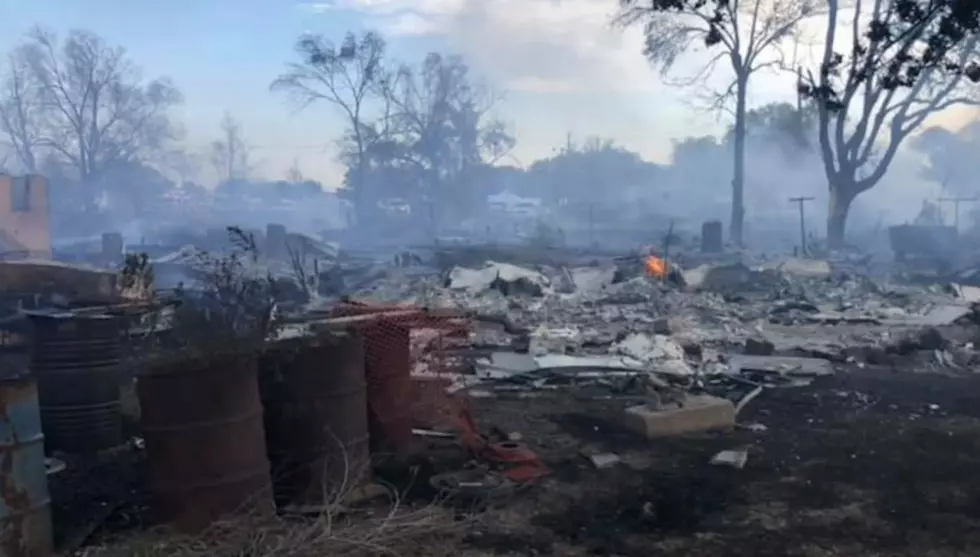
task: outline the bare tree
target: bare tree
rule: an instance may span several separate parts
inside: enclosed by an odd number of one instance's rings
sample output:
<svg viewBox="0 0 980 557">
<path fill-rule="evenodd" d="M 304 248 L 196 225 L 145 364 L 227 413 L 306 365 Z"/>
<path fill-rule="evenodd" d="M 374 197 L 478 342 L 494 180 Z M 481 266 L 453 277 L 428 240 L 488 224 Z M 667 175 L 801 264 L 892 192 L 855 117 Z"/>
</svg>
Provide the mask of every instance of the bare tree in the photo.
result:
<svg viewBox="0 0 980 557">
<path fill-rule="evenodd" d="M 363 201 L 363 181 L 367 163 L 368 137 L 365 127 L 367 104 L 378 92 L 378 88 L 384 80 L 383 61 L 386 45 L 382 37 L 375 32 L 367 32 L 361 36 L 351 33 L 347 34 L 338 47 L 320 35 L 307 35 L 299 38 L 295 49 L 301 61 L 289 64 L 286 71 L 272 83 L 271 89 L 285 91 L 303 108 L 315 102 L 324 101 L 340 109 L 348 121 L 355 150 L 355 166 L 351 182 L 354 192 L 355 209 L 361 214 L 366 210 Z"/>
<path fill-rule="evenodd" d="M 31 32 L 25 45 L 15 52 L 18 66 L 24 68 L 35 85 L 42 114 L 38 145 L 76 170 L 79 179 L 86 183 L 97 182 L 103 172 L 115 165 L 139 161 L 148 155 L 163 148 L 179 134 L 168 116 L 169 109 L 182 100 L 179 93 L 167 79 L 144 81 L 138 67 L 128 59 L 123 48 L 109 46 L 102 38 L 88 31 L 71 31 L 62 42 L 53 34 L 38 28 Z"/>
<path fill-rule="evenodd" d="M 748 87 L 751 76 L 761 69 L 778 65 L 780 61 L 776 51 L 782 42 L 792 35 L 802 20 L 814 12 L 814 0 L 619 0 L 621 9 L 617 22 L 623 25 L 643 24 L 646 36 L 645 55 L 665 73 L 669 72 L 678 58 L 700 42 L 716 53 L 694 77 L 681 85 L 690 85 L 702 81 L 713 72 L 719 62 L 727 61 L 733 73 L 733 80 L 718 97 L 717 103 L 724 104 L 734 97 L 734 122 L 732 200 L 730 230 L 731 240 L 738 244 L 742 243 L 744 214 L 745 152 L 745 122 Z"/>
<path fill-rule="evenodd" d="M 963 71 L 947 71 L 941 66 L 929 66 L 913 76 L 898 75 L 894 60 L 903 60 L 907 54 L 923 49 L 928 25 L 915 26 L 902 33 L 887 32 L 888 27 L 902 28 L 903 16 L 896 3 L 903 0 L 872 0 L 869 6 L 862 0 L 855 0 L 851 24 L 841 21 L 841 11 L 850 10 L 852 6 L 842 6 L 840 0 L 828 0 L 824 47 L 818 76 L 810 75 L 800 86 L 801 93 L 817 100 L 819 146 L 829 190 L 829 204 L 827 228 L 828 245 L 835 247 L 843 246 L 848 212 L 856 197 L 879 183 L 905 139 L 932 114 L 957 104 L 975 104 L 977 97 Z M 950 53 L 962 68 L 977 51 L 977 37 L 973 36 L 958 44 Z M 838 53 L 845 49 L 853 54 L 847 57 Z"/>
<path fill-rule="evenodd" d="M 219 176 L 219 182 L 223 182 L 247 179 L 251 173 L 252 169 L 250 162 L 250 149 L 244 139 L 241 125 L 230 113 L 226 112 L 223 117 L 220 125 L 221 133 L 221 139 L 214 141 L 211 146 L 211 160 Z"/>
<path fill-rule="evenodd" d="M 0 87 L 0 130 L 6 137 L 6 142 L 15 159 L 26 172 L 37 172 L 38 164 L 38 152 L 41 142 L 41 128 L 43 117 L 42 93 L 40 86 L 25 58 L 26 53 L 21 50 L 9 55 Z"/>
<path fill-rule="evenodd" d="M 152 166 L 159 171 L 171 178 L 178 184 L 184 184 L 195 181 L 200 173 L 202 162 L 202 157 L 197 154 L 190 153 L 181 148 L 173 148 L 162 152 L 156 157 L 156 161 Z"/>
<path fill-rule="evenodd" d="M 468 67 L 460 57 L 430 53 L 417 69 L 410 66 L 402 66 L 394 79 L 388 82 L 384 92 L 392 108 L 388 126 L 393 148 L 392 155 L 414 166 L 420 177 L 420 192 L 434 203 L 437 198 L 451 201 L 467 194 L 467 178 L 479 167 L 497 162 L 513 148 L 515 142 L 502 123 L 489 117 L 490 112 L 501 98 L 490 88 L 472 79 Z M 438 212 L 439 207 L 433 206 L 433 211 Z M 439 221 L 438 213 L 432 216 Z"/>
</svg>

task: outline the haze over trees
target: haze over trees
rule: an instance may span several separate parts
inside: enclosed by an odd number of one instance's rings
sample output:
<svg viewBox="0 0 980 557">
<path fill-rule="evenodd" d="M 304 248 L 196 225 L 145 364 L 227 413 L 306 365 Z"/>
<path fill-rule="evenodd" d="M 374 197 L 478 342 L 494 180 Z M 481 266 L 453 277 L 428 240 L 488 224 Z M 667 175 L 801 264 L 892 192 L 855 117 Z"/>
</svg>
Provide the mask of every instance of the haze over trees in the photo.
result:
<svg viewBox="0 0 980 557">
<path fill-rule="evenodd" d="M 298 40 L 295 47 L 297 61 L 289 64 L 286 69 L 270 86 L 271 90 L 285 92 L 300 109 L 321 101 L 330 104 L 344 116 L 346 128 L 342 142 L 344 156 L 348 165 L 347 183 L 353 193 L 354 204 L 360 220 L 368 216 L 365 212 L 368 205 L 364 198 L 366 187 L 365 180 L 368 168 L 368 151 L 374 141 L 378 141 L 379 135 L 373 128 L 375 116 L 371 106 L 382 94 L 387 76 L 382 64 L 386 48 L 385 40 L 375 32 L 367 32 L 360 36 L 349 32 L 337 46 L 321 35 L 305 35 Z"/>
<path fill-rule="evenodd" d="M 958 104 L 974 104 L 980 97 L 980 92 L 964 72 L 946 67 L 927 65 L 914 75 L 896 74 L 898 65 L 904 54 L 931 48 L 928 42 L 931 35 L 928 26 L 911 27 L 901 34 L 877 31 L 877 25 L 883 25 L 885 29 L 898 29 L 904 27 L 901 7 L 906 0 L 874 0 L 867 9 L 858 8 L 848 26 L 840 13 L 846 8 L 837 0 L 828 0 L 820 71 L 809 74 L 801 90 L 816 101 L 819 148 L 829 189 L 829 211 L 827 225 L 827 239 L 831 246 L 843 245 L 848 211 L 856 197 L 880 182 L 905 139 L 918 130 L 930 115 Z M 964 69 L 977 53 L 977 37 L 967 37 L 944 48 L 945 54 L 954 58 L 956 67 Z M 839 53 L 852 48 L 852 54 L 846 57 Z"/>
<path fill-rule="evenodd" d="M 179 139 L 181 130 L 170 120 L 169 110 L 183 100 L 179 92 L 167 79 L 145 80 L 139 67 L 128 58 L 124 49 L 108 45 L 103 39 L 88 31 L 72 31 L 63 38 L 38 27 L 30 33 L 24 43 L 9 54 L 0 107 L 0 129 L 12 146 L 19 163 L 29 171 L 36 171 L 45 159 L 67 167 L 84 183 L 96 183 L 104 173 L 116 165 L 149 159 L 163 151 L 171 141 Z"/>
<path fill-rule="evenodd" d="M 464 58 L 436 51 L 416 60 L 395 60 L 378 32 L 348 33 L 336 43 L 321 35 L 302 35 L 295 44 L 295 57 L 269 87 L 300 110 L 314 104 L 332 108 L 343 123 L 331 133 L 346 171 L 340 193 L 352 202 L 359 223 L 379 222 L 383 203 L 403 204 L 432 234 L 486 211 L 486 196 L 504 190 L 542 199 L 557 214 L 579 223 L 592 219 L 606 206 L 612 223 L 628 211 L 654 213 L 664 208 L 713 219 L 727 211 L 733 243 L 743 242 L 746 204 L 782 196 L 792 187 L 829 188 L 827 235 L 832 245 L 842 245 L 851 203 L 880 182 L 907 139 L 914 137 L 929 116 L 950 106 L 975 102 L 977 43 L 969 22 L 946 7 L 916 8 L 918 0 L 863 0 L 863 4 L 843 6 L 836 0 L 752 0 L 741 3 L 718 0 L 618 0 L 618 24 L 644 27 L 647 56 L 664 74 L 672 74 L 680 57 L 704 47 L 712 58 L 694 77 L 699 80 L 719 66 L 730 70 L 731 82 L 715 95 L 715 103 L 733 113 L 725 131 L 717 136 L 676 138 L 670 164 L 654 164 L 610 140 L 594 137 L 560 146 L 551 156 L 514 168 L 510 154 L 518 139 L 495 114 L 505 98 L 473 72 Z M 171 113 L 183 98 L 167 78 L 149 79 L 124 50 L 85 30 L 61 36 L 36 28 L 0 65 L 0 167 L 43 173 L 82 185 L 66 204 L 96 212 L 94 199 L 103 193 L 129 204 L 136 215 L 177 182 L 186 182 L 204 166 L 213 168 L 224 195 L 277 195 L 304 200 L 321 189 L 294 165 L 283 181 L 261 181 L 240 121 L 226 113 L 209 144 L 196 153 L 181 144 L 181 128 Z M 814 68 L 790 68 L 798 78 L 799 102 L 749 106 L 753 74 L 785 65 L 782 53 L 803 23 L 823 25 L 822 55 Z M 967 182 L 968 169 L 953 169 L 948 157 L 966 152 L 974 139 L 931 129 L 911 145 L 931 159 L 929 178 L 950 186 Z M 840 15 L 856 7 L 856 22 Z"/>
<path fill-rule="evenodd" d="M 622 11 L 617 21 L 625 25 L 643 25 L 646 39 L 644 53 L 664 73 L 669 72 L 679 58 L 688 50 L 703 47 L 714 53 L 711 59 L 686 85 L 701 82 L 712 74 L 720 61 L 731 69 L 732 78 L 726 89 L 717 95 L 716 106 L 730 109 L 734 117 L 734 133 L 732 139 L 733 168 L 730 237 L 734 243 L 741 245 L 745 213 L 744 200 L 745 176 L 745 128 L 748 90 L 751 76 L 758 71 L 779 64 L 780 60 L 774 51 L 792 36 L 798 24 L 815 10 L 813 0 L 748 0 L 743 2 L 688 0 L 620 0 Z"/>
<path fill-rule="evenodd" d="M 241 125 L 231 114 L 226 112 L 223 117 L 220 124 L 221 138 L 211 143 L 211 161 L 214 166 L 219 178 L 219 183 L 249 179 L 252 169 L 250 158 L 250 148 L 244 138 Z"/>
<path fill-rule="evenodd" d="M 930 127 L 914 138 L 911 143 L 913 148 L 925 156 L 926 162 L 922 170 L 922 176 L 933 182 L 950 195 L 965 196 L 974 196 L 980 193 L 980 125 L 980 121 L 974 120 L 956 132 L 942 127 Z"/>
<path fill-rule="evenodd" d="M 151 201 L 153 194 L 166 179 L 142 167 L 169 157 L 175 144 L 181 137 L 181 129 L 170 117 L 171 109 L 183 101 L 180 93 L 167 78 L 147 79 L 122 48 L 110 45 L 102 38 L 88 31 L 71 31 L 62 37 L 41 28 L 35 28 L 5 58 L 0 75 L 0 136 L 9 147 L 8 165 L 29 172 L 43 172 L 76 183 L 78 187 L 63 188 L 52 200 L 53 205 L 75 213 L 93 213 L 108 205 L 128 205 L 130 214 Z M 145 184 L 139 189 L 123 185 L 131 182 Z"/>
<path fill-rule="evenodd" d="M 340 142 L 341 156 L 348 168 L 345 180 L 360 219 L 371 218 L 370 212 L 378 208 L 367 200 L 398 196 L 417 206 L 425 206 L 431 227 L 460 216 L 473 201 L 473 184 L 482 167 L 496 163 L 512 148 L 514 141 L 502 124 L 489 114 L 500 99 L 492 90 L 471 76 L 468 65 L 460 57 L 431 53 L 417 65 L 386 59 L 385 41 L 375 33 L 369 32 L 362 35 L 348 34 L 338 47 L 323 36 L 304 36 L 297 42 L 296 49 L 299 61 L 289 65 L 286 71 L 272 83 L 272 89 L 288 93 L 301 107 L 321 101 L 335 106 L 345 117 L 347 127 Z"/>
</svg>

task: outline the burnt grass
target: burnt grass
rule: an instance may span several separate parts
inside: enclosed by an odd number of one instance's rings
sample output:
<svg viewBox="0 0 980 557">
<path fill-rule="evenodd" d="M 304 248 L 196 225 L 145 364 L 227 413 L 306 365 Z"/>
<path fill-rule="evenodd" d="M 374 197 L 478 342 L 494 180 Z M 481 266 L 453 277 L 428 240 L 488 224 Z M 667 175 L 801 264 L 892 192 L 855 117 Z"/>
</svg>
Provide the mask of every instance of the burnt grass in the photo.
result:
<svg viewBox="0 0 980 557">
<path fill-rule="evenodd" d="M 545 399 L 480 401 L 477 412 L 480 422 L 519 432 L 553 469 L 550 478 L 483 515 L 481 528 L 466 541 L 471 547 L 509 555 L 734 556 L 980 555 L 980 378 L 854 369 L 804 387 L 768 390 L 749 404 L 739 417 L 740 424 L 764 424 L 765 432 L 737 431 L 653 441 L 645 440 L 615 425 L 619 404 L 555 397 Z M 743 470 L 709 464 L 715 452 L 747 446 L 749 458 Z M 595 469 L 580 452 L 584 449 L 619 453 L 624 463 L 608 469 Z"/>
</svg>

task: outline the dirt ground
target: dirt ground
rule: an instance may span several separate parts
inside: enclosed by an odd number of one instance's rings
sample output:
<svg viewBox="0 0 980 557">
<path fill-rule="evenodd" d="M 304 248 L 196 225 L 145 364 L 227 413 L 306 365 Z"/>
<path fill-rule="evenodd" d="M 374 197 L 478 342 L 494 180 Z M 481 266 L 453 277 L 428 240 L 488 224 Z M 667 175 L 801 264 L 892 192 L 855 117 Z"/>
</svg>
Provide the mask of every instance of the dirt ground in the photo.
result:
<svg viewBox="0 0 980 557">
<path fill-rule="evenodd" d="M 461 513 L 446 540 L 429 537 L 397 549 L 401 555 L 458 555 L 462 557 L 557 555 L 732 557 L 980 556 L 980 378 L 852 369 L 802 387 L 769 389 L 749 403 L 738 418 L 741 424 L 766 426 L 649 442 L 617 424 L 624 402 L 570 389 L 528 398 L 472 399 L 470 407 L 480 427 L 516 433 L 551 467 L 551 474 L 534 486 L 495 500 L 476 514 Z M 466 456 L 450 442 L 428 456 L 434 471 L 454 470 L 465 463 Z M 746 447 L 749 461 L 742 470 L 708 463 L 718 451 Z M 103 527 L 108 531 L 140 529 L 139 513 L 122 506 Z M 614 452 L 623 460 L 612 468 L 596 469 L 582 452 Z M 411 504 L 427 505 L 432 496 L 423 489 Z M 99 507 L 119 496 L 93 498 Z M 97 509 L 88 505 L 82 515 L 91 519 Z M 55 504 L 55 519 L 76 513 L 61 512 Z"/>
<path fill-rule="evenodd" d="M 766 431 L 743 430 L 650 442 L 618 427 L 616 402 L 579 399 L 570 393 L 533 399 L 486 399 L 473 401 L 477 422 L 517 433 L 546 460 L 554 474 L 531 489 L 494 504 L 479 517 L 460 554 L 535 555 L 724 556 L 952 556 L 980 554 L 980 377 L 958 378 L 903 372 L 851 370 L 804 387 L 766 390 L 739 414 L 741 424 L 762 424 Z M 708 462 L 717 451 L 747 446 L 750 459 L 742 470 L 712 465 Z M 624 462 L 611 469 L 596 469 L 580 454 L 583 449 L 616 452 Z"/>
</svg>

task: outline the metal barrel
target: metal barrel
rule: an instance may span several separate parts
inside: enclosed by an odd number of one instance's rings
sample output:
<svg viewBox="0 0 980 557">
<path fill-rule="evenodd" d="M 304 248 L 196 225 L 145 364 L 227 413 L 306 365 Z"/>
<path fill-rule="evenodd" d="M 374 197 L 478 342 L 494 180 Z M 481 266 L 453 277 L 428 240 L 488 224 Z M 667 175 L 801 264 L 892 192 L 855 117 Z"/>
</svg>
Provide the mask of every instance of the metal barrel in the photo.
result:
<svg viewBox="0 0 980 557">
<path fill-rule="evenodd" d="M 33 323 L 33 339 L 31 353 L 31 370 L 37 376 L 42 424 L 47 438 L 46 446 L 48 450 L 70 453 L 88 453 L 119 446 L 123 440 L 120 402 L 119 365 L 122 351 L 119 320 L 111 315 L 81 316 L 73 314 L 43 315 L 33 314 L 31 318 Z"/>
<path fill-rule="evenodd" d="M 723 226 L 721 221 L 714 220 L 704 222 L 702 226 L 701 237 L 701 244 L 700 251 L 703 253 L 718 253 L 724 250 Z"/>
<path fill-rule="evenodd" d="M 149 480 L 154 510 L 160 519 L 185 532 L 196 532 L 218 519 L 235 514 L 266 514 L 274 511 L 270 476 L 263 427 L 263 415 L 257 380 L 257 359 L 250 355 L 223 355 L 200 359 L 158 363 L 137 378 L 137 389 L 149 471 Z"/>
<path fill-rule="evenodd" d="M 292 339 L 276 344 L 263 358 L 262 374 L 263 396 L 266 412 L 266 434 L 276 491 L 277 502 L 319 505 L 331 500 L 344 488 L 356 485 L 369 476 L 370 457 L 363 341 L 358 336 L 351 334 L 338 334 L 311 339 Z"/>
<path fill-rule="evenodd" d="M 0 557 L 46 557 L 53 553 L 53 532 L 49 493 L 46 474 L 44 444 L 39 407 L 37 383 L 26 375 L 21 377 L 0 379 L 0 529 Z"/>
</svg>

